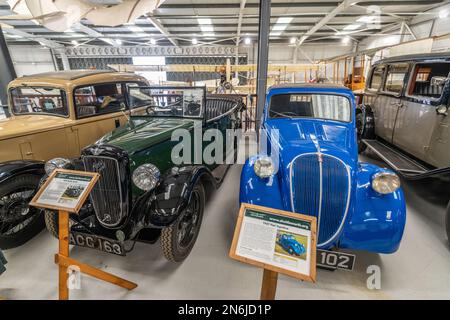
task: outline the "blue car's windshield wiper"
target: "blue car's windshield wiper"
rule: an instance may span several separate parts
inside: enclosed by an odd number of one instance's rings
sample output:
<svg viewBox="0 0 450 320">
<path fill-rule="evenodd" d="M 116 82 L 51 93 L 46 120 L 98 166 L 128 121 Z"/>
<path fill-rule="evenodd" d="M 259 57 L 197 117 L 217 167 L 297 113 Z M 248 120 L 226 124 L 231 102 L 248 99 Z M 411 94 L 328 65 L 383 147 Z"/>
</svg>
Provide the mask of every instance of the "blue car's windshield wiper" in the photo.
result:
<svg viewBox="0 0 450 320">
<path fill-rule="evenodd" d="M 286 117 L 292 119 L 293 117 L 294 116 L 290 116 L 284 113 L 281 113 L 271 110 L 270 109 L 269 113 L 277 115 L 284 117 Z"/>
</svg>

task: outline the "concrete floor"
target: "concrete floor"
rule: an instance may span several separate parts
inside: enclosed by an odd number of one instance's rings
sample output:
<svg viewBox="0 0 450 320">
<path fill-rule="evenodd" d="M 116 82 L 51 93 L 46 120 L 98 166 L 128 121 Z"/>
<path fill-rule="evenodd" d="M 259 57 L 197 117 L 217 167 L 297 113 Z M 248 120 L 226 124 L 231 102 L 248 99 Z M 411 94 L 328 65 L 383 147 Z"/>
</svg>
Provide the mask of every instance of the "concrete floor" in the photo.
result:
<svg viewBox="0 0 450 320">
<path fill-rule="evenodd" d="M 71 256 L 80 260 L 138 283 L 139 287 L 131 292 L 82 275 L 81 290 L 71 290 L 71 299 L 258 299 L 262 274 L 260 269 L 228 259 L 228 254 L 238 210 L 238 197 L 240 173 L 240 165 L 231 168 L 221 188 L 208 203 L 200 235 L 190 256 L 181 264 L 173 264 L 165 261 L 159 247 L 159 242 L 155 245 L 137 244 L 135 250 L 125 258 L 79 247 L 71 248 Z M 354 272 L 340 271 L 332 272 L 318 269 L 317 284 L 302 282 L 280 275 L 276 299 L 450 299 L 450 249 L 443 226 L 445 205 L 449 197 L 448 186 L 428 182 L 404 182 L 408 213 L 406 228 L 401 247 L 397 253 L 390 255 L 381 255 L 358 252 Z M 57 249 L 57 241 L 45 231 L 25 245 L 16 249 L 4 251 L 9 263 L 5 274 L 0 277 L 0 299 L 57 299 L 57 269 L 53 262 L 53 256 Z M 376 264 L 381 267 L 382 277 L 381 290 L 370 290 L 366 288 L 367 266 Z M 372 158 L 362 157 L 367 161 L 378 162 Z"/>
</svg>

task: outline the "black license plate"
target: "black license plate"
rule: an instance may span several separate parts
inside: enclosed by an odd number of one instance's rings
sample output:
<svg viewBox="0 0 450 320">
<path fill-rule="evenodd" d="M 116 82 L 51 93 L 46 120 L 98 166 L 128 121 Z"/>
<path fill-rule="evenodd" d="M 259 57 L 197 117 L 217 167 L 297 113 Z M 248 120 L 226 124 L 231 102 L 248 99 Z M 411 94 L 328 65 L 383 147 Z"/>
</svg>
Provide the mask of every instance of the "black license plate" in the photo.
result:
<svg viewBox="0 0 450 320">
<path fill-rule="evenodd" d="M 355 255 L 339 252 L 323 250 L 318 249 L 317 252 L 316 262 L 317 266 L 327 269 L 341 269 L 349 271 L 353 270 L 356 258 Z"/>
<path fill-rule="evenodd" d="M 120 242 L 105 238 L 94 235 L 76 232 L 71 231 L 69 236 L 70 240 L 70 244 L 89 248 L 98 250 L 112 254 L 123 256 L 125 256 L 125 252 L 123 244 Z"/>
</svg>

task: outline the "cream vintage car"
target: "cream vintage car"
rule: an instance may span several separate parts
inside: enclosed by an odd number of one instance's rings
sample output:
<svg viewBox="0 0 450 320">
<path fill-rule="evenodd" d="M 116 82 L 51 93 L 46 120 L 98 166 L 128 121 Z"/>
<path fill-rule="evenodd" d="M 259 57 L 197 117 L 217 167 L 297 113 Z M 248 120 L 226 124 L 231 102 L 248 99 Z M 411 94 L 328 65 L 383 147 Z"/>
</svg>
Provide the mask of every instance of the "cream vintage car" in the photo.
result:
<svg viewBox="0 0 450 320">
<path fill-rule="evenodd" d="M 129 113 L 138 113 L 145 112 L 145 108 L 129 110 L 128 101 L 129 87 L 148 85 L 145 78 L 133 74 L 116 72 L 105 70 L 77 70 L 38 74 L 19 78 L 11 82 L 8 87 L 10 118 L 0 120 L 0 248 L 5 249 L 18 246 L 26 242 L 44 228 L 44 219 L 39 210 L 29 207 L 28 204 L 44 172 L 45 161 L 56 157 L 71 158 L 79 156 L 82 148 L 89 145 L 105 134 L 125 123 Z"/>
</svg>

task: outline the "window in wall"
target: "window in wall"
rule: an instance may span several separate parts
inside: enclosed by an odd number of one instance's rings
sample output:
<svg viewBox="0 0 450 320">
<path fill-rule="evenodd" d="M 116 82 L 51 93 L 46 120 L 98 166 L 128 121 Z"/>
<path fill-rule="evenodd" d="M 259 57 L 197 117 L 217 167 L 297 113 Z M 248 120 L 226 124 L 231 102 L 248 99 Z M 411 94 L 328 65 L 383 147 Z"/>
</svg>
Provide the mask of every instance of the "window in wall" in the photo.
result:
<svg viewBox="0 0 450 320">
<path fill-rule="evenodd" d="M 444 89 L 445 83 L 449 76 L 450 70 L 450 63 L 431 63 L 427 64 L 417 64 L 414 69 L 413 75 L 409 89 L 409 95 L 416 96 L 428 97 L 433 98 L 440 98 L 442 95 Z"/>
<path fill-rule="evenodd" d="M 385 68 L 384 66 L 377 66 L 373 71 L 369 88 L 374 90 L 378 90 L 381 86 L 382 84 L 383 76 Z"/>
<path fill-rule="evenodd" d="M 88 117 L 94 115 L 111 113 L 126 109 L 124 93 L 123 95 L 122 84 L 118 83 L 113 83 L 111 84 L 102 84 L 77 88 L 74 92 L 76 111 L 78 118 Z"/>
<path fill-rule="evenodd" d="M 404 82 L 408 69 L 408 64 L 398 64 L 396 65 L 390 65 L 387 72 L 386 81 L 384 90 L 388 92 L 399 94 L 403 91 Z"/>
</svg>

